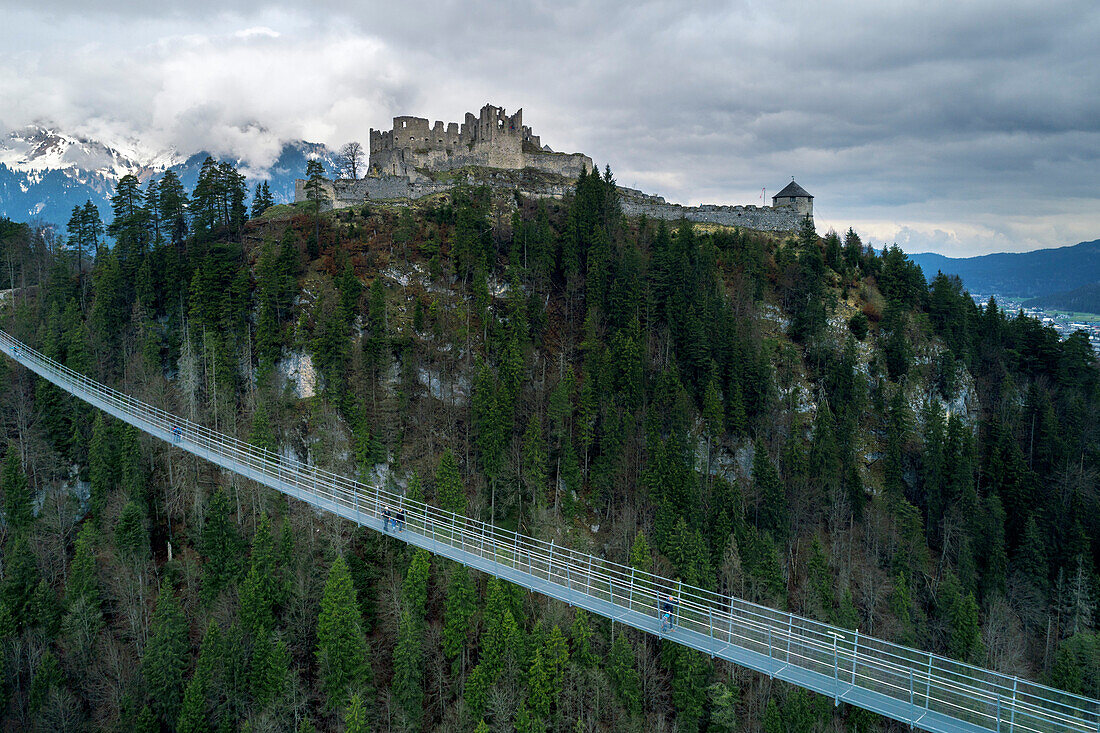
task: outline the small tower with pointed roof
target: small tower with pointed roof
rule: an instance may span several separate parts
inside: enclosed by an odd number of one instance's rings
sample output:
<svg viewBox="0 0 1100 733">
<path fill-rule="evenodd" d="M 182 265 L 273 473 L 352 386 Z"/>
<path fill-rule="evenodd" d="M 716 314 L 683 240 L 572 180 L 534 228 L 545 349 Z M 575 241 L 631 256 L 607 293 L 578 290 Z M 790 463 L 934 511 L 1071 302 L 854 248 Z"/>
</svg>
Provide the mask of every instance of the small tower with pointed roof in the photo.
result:
<svg viewBox="0 0 1100 733">
<path fill-rule="evenodd" d="M 773 196 L 773 208 L 784 206 L 793 206 L 801 216 L 813 217 L 813 197 L 792 178 L 791 182 L 778 193 Z"/>
</svg>

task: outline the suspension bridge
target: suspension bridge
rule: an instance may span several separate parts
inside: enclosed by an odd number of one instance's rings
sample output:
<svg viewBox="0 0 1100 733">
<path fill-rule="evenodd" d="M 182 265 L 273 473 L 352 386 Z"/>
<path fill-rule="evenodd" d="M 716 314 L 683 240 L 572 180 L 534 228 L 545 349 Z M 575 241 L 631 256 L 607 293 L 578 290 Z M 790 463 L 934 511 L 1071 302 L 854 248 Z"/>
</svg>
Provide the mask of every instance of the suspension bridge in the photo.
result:
<svg viewBox="0 0 1100 733">
<path fill-rule="evenodd" d="M 988 670 L 682 583 L 450 512 L 288 458 L 212 430 L 142 402 L 69 369 L 0 331 L 0 351 L 65 391 L 154 436 L 229 470 L 321 509 L 481 571 L 612 620 L 813 691 L 924 730 L 951 733 L 1100 732 L 1100 701 L 1057 690 L 1025 679 Z M 659 617 L 660 598 L 675 597 L 674 624 L 669 630 Z M 404 528 L 397 532 L 382 514 L 400 507 L 405 515 Z"/>
</svg>

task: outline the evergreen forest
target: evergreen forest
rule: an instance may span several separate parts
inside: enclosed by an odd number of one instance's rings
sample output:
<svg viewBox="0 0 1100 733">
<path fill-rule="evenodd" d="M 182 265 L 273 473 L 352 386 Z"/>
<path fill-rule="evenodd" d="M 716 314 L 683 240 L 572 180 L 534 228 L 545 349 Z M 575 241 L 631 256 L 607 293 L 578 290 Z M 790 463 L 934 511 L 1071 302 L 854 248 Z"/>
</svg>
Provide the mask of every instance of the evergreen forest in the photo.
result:
<svg viewBox="0 0 1100 733">
<path fill-rule="evenodd" d="M 378 202 L 327 211 L 318 165 L 307 170 L 309 202 L 276 206 L 264 183 L 251 186 L 232 165 L 209 159 L 191 192 L 172 173 L 145 183 L 129 175 L 118 182 L 107 223 L 91 204 L 75 208 L 64 233 L 0 220 L 0 327 L 54 359 L 144 401 L 278 453 L 392 489 L 446 509 L 697 585 L 1093 697 L 1100 697 L 1100 646 L 1096 610 L 1100 553 L 1100 368 L 1083 333 L 1064 340 L 1035 320 L 972 300 L 956 277 L 925 277 L 896 245 L 876 254 L 853 230 L 819 236 L 810 222 L 788 235 L 622 216 L 611 170 L 583 175 L 565 200 L 537 199 L 471 185 L 408 204 Z M 525 591 L 324 513 L 208 464 L 102 414 L 4 357 L 0 364 L 0 715 L 4 731 L 277 731 L 677 731 L 683 733 L 903 730 L 897 724 Z"/>
</svg>

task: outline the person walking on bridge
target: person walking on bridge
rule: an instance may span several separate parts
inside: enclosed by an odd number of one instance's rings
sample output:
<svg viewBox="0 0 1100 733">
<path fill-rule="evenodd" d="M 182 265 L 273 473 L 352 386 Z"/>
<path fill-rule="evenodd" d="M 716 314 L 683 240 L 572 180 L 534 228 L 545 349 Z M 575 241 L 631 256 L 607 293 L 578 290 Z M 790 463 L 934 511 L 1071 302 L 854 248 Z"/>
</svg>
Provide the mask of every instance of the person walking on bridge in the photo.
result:
<svg viewBox="0 0 1100 733">
<path fill-rule="evenodd" d="M 675 624 L 675 615 L 677 603 L 677 599 L 671 594 L 661 596 L 660 608 L 662 621 L 662 631 L 667 623 L 667 630 L 671 630 Z"/>
</svg>

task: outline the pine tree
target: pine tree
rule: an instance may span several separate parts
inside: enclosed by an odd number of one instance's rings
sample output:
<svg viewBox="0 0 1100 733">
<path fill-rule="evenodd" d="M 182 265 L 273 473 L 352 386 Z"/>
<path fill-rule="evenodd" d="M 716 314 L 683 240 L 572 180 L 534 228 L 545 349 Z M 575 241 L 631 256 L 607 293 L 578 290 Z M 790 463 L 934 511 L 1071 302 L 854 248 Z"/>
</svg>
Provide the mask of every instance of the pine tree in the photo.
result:
<svg viewBox="0 0 1100 733">
<path fill-rule="evenodd" d="M 473 633 L 472 621 L 477 610 L 475 589 L 466 567 L 455 565 L 451 570 L 444 610 L 444 621 L 442 646 L 445 657 L 452 662 L 453 674 L 458 675 L 461 670 L 461 663 L 464 651 Z"/>
<path fill-rule="evenodd" d="M 251 207 L 251 218 L 256 219 L 263 215 L 264 212 L 274 204 L 273 198 L 267 180 L 256 184 Z"/>
<path fill-rule="evenodd" d="M 399 625 L 397 645 L 394 651 L 394 667 L 393 690 L 408 730 L 419 730 L 423 709 L 423 657 L 422 648 L 423 624 L 406 611 L 402 613 Z"/>
<path fill-rule="evenodd" d="M 142 672 L 151 706 L 163 723 L 171 727 L 175 724 L 181 708 L 183 693 L 183 676 L 188 657 L 187 624 L 170 584 L 162 583 L 150 626 L 150 633 L 142 660 Z"/>
<path fill-rule="evenodd" d="M 756 512 L 756 522 L 758 529 L 771 533 L 773 538 L 780 539 L 786 536 L 789 519 L 788 518 L 786 497 L 777 472 L 762 443 L 757 442 L 755 447 L 752 471 L 753 479 L 759 499 Z"/>
<path fill-rule="evenodd" d="M 361 695 L 357 692 L 351 696 L 350 702 L 344 714 L 344 733 L 368 733 L 371 729 L 367 711 Z"/>
<path fill-rule="evenodd" d="M 118 432 L 117 438 L 119 442 L 118 450 L 120 463 L 119 477 L 123 488 L 130 499 L 139 502 L 145 502 L 148 498 L 146 492 L 146 479 L 144 471 L 144 465 L 138 440 L 138 429 L 131 424 L 123 424 Z"/>
<path fill-rule="evenodd" d="M 523 441 L 523 477 L 532 502 L 542 503 L 543 496 L 546 486 L 548 469 L 545 442 L 543 438 L 541 424 L 536 414 L 532 413 L 525 431 Z"/>
<path fill-rule="evenodd" d="M 26 475 L 22 468 L 19 450 L 14 442 L 9 444 L 4 459 L 2 473 L 0 473 L 0 488 L 4 493 L 4 509 L 5 519 L 9 526 L 17 530 L 27 527 L 34 520 L 33 503 Z"/>
<path fill-rule="evenodd" d="M 328 201 L 328 194 L 325 189 L 324 168 L 319 160 L 314 159 L 307 161 L 305 190 L 306 196 L 311 205 L 314 222 L 314 242 L 319 241 L 319 232 L 320 210 Z"/>
<path fill-rule="evenodd" d="M 452 452 L 448 447 L 440 460 L 435 477 L 437 501 L 442 509 L 461 515 L 465 514 L 466 508 L 466 501 L 465 490 L 459 475 L 457 463 Z"/>
<path fill-rule="evenodd" d="M 157 188 L 157 212 L 168 239 L 176 247 L 180 246 L 187 234 L 188 226 L 188 199 L 185 189 L 174 171 L 168 170 L 162 178 Z"/>
<path fill-rule="evenodd" d="M 103 412 L 97 412 L 93 425 L 92 437 L 88 450 L 90 493 L 90 512 L 97 517 L 102 509 L 109 493 L 115 486 L 118 479 L 116 470 L 118 466 L 117 447 L 113 427 Z"/>
<path fill-rule="evenodd" d="M 529 701 L 532 712 L 542 721 L 550 722 L 552 712 L 556 707 L 555 703 L 562 693 L 565 671 L 568 660 L 568 650 L 563 636 L 558 626 L 554 625 L 544 643 L 536 652 L 528 676 L 530 690 Z"/>
<path fill-rule="evenodd" d="M 149 541 L 145 511 L 142 505 L 136 501 L 132 500 L 125 503 L 115 528 L 115 545 L 121 557 L 132 563 L 145 560 L 149 551 Z"/>
<path fill-rule="evenodd" d="M 216 663 L 222 655 L 220 630 L 214 621 L 211 621 L 204 637 L 194 673 L 186 688 L 176 728 L 177 733 L 202 733 L 210 730 L 207 708 L 208 691 Z"/>
<path fill-rule="evenodd" d="M 237 577 L 241 564 L 242 545 L 233 517 L 233 511 L 228 497 L 224 491 L 216 490 L 208 502 L 198 548 L 206 558 L 203 576 L 202 596 L 205 601 L 210 602 Z"/>
<path fill-rule="evenodd" d="M 597 659 L 591 648 L 591 641 L 592 633 L 588 623 L 587 613 L 581 609 L 576 609 L 574 616 L 574 621 L 571 628 L 572 650 L 572 657 L 581 668 L 590 668 L 595 666 Z"/>
<path fill-rule="evenodd" d="M 74 555 L 70 568 L 66 591 L 66 603 L 71 606 L 83 599 L 98 608 L 100 600 L 99 594 L 95 548 L 97 533 L 92 523 L 87 522 L 82 525 L 74 544 L 75 548 Z"/>
<path fill-rule="evenodd" d="M 612 644 L 608 661 L 608 675 L 613 687 L 624 707 L 632 714 L 637 715 L 642 712 L 641 681 L 635 660 L 634 653 L 624 632 L 620 632 Z"/>
<path fill-rule="evenodd" d="M 403 588 L 409 607 L 414 619 L 419 621 L 424 619 L 426 612 L 426 607 L 430 569 L 430 553 L 422 548 L 414 551 L 403 585 Z"/>
<path fill-rule="evenodd" d="M 321 603 L 321 608 L 318 620 L 316 657 L 318 662 L 321 683 L 329 710 L 338 710 L 344 707 L 351 691 L 366 684 L 368 648 L 360 626 L 360 615 L 350 574 L 346 563 L 342 557 L 338 557 L 331 566 Z"/>
<path fill-rule="evenodd" d="M 276 638 L 264 628 L 254 638 L 250 689 L 257 708 L 263 711 L 282 699 L 286 692 L 290 673 L 290 655 L 286 642 Z"/>
</svg>

